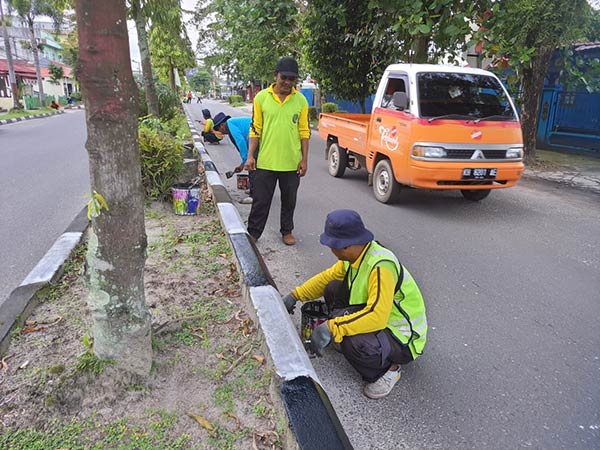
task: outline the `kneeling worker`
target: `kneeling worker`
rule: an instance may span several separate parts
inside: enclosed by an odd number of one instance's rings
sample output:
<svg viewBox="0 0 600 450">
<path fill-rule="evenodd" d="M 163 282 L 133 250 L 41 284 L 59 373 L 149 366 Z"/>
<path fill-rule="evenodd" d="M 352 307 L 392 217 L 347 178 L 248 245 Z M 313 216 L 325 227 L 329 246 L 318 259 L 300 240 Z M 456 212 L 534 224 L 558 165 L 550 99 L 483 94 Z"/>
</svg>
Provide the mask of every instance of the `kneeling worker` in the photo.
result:
<svg viewBox="0 0 600 450">
<path fill-rule="evenodd" d="M 314 276 L 283 298 L 287 310 L 292 314 L 297 300 L 310 301 L 323 296 L 329 311 L 329 319 L 318 326 L 312 333 L 310 347 L 317 355 L 322 356 L 322 351 L 332 340 L 340 345 L 341 351 L 350 364 L 359 372 L 367 383 L 363 391 L 367 397 L 375 399 L 387 396 L 401 376 L 401 365 L 409 363 L 421 355 L 426 342 L 427 324 L 423 298 L 414 279 L 392 252 L 375 241 L 372 233 L 365 227 L 359 214 L 352 210 L 339 209 L 328 214 L 320 242 L 329 247 L 338 260 L 333 266 Z"/>
</svg>

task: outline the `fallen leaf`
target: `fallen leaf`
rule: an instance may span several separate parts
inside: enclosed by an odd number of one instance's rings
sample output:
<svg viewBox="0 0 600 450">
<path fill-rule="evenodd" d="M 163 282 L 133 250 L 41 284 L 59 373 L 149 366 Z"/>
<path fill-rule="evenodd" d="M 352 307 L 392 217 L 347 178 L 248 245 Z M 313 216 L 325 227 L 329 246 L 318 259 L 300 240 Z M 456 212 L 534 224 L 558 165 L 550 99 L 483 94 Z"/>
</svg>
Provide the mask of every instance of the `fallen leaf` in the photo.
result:
<svg viewBox="0 0 600 450">
<path fill-rule="evenodd" d="M 261 364 L 263 364 L 265 358 L 263 356 L 254 354 L 256 355 L 252 355 L 252 358 Z"/>
<path fill-rule="evenodd" d="M 2 366 L 2 370 L 6 371 L 7 369 L 8 371 L 8 365 L 6 362 L 9 358 L 13 356 L 12 354 L 6 356 L 1 360 L 0 361 L 0 365 Z"/>
<path fill-rule="evenodd" d="M 31 333 L 35 332 L 42 331 L 46 328 L 44 327 L 24 327 L 21 332 L 24 333 Z"/>
<path fill-rule="evenodd" d="M 208 434 L 212 437 L 216 437 L 216 430 L 213 424 L 203 417 L 189 412 L 185 413 L 191 418 L 195 420 L 198 423 L 205 429 L 207 430 Z"/>
<path fill-rule="evenodd" d="M 25 323 L 26 326 L 35 326 L 37 323 L 37 321 L 35 320 L 26 320 Z"/>
<path fill-rule="evenodd" d="M 19 366 L 18 369 L 25 369 L 28 365 L 30 361 L 28 360 L 26 361 Z"/>
</svg>

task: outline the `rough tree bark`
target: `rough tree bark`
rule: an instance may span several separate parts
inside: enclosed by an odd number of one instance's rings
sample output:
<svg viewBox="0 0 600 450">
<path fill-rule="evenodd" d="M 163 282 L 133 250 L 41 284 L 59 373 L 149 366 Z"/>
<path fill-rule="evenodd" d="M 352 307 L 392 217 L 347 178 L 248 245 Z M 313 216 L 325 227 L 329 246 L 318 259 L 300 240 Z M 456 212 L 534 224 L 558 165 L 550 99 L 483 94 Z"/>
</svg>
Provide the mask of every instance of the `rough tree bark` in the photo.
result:
<svg viewBox="0 0 600 450">
<path fill-rule="evenodd" d="M 27 22 L 29 30 L 31 50 L 32 50 L 36 72 L 38 88 L 38 92 L 40 101 L 42 107 L 46 106 L 45 96 L 43 88 L 43 82 L 40 65 L 39 58 L 39 52 L 35 36 L 34 25 L 34 21 L 32 16 L 27 17 Z"/>
<path fill-rule="evenodd" d="M 521 112 L 521 122 L 523 133 L 523 138 L 525 159 L 525 163 L 528 165 L 534 162 L 536 158 L 536 140 L 538 116 L 539 106 L 543 91 L 544 79 L 549 67 L 554 47 L 543 47 L 532 59 L 531 66 L 523 70 L 522 84 L 523 94 L 523 102 Z"/>
<path fill-rule="evenodd" d="M 158 99 L 152 73 L 148 34 L 146 28 L 146 20 L 139 1 L 131 1 L 131 11 L 136 27 L 138 38 L 144 86 L 145 96 L 148 107 L 148 112 L 156 117 L 159 117 L 159 110 Z"/>
<path fill-rule="evenodd" d="M 23 107 L 19 101 L 18 86 L 16 81 L 16 77 L 14 69 L 14 65 L 12 57 L 12 52 L 9 39 L 8 32 L 6 28 L 6 24 L 4 21 L 4 15 L 3 11 L 2 0 L 0 0 L 0 17 L 2 24 L 2 28 L 5 50 L 9 73 L 9 80 L 12 98 L 13 100 L 13 109 L 23 109 Z"/>
<path fill-rule="evenodd" d="M 98 357 L 113 359 L 118 367 L 141 376 L 149 374 L 152 360 L 150 316 L 145 301 L 143 278 L 146 244 L 143 207 L 144 198 L 142 189 L 137 124 L 138 103 L 137 90 L 131 71 L 124 0 L 75 0 L 79 41 L 79 62 L 77 68 L 85 102 L 88 138 L 86 145 L 89 154 L 92 192 L 102 195 L 108 205 L 92 221 L 92 232 L 87 255 L 90 280 L 88 303 L 93 319 L 94 351 Z"/>
</svg>

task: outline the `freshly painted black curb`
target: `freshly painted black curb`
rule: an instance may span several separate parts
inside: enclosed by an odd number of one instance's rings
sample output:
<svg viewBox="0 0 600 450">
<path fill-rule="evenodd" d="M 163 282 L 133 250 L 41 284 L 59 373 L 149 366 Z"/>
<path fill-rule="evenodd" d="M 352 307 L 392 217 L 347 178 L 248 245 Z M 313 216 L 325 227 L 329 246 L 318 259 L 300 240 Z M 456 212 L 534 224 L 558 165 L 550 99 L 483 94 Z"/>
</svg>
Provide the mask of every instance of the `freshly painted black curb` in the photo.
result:
<svg viewBox="0 0 600 450">
<path fill-rule="evenodd" d="M 197 136 L 194 140 L 198 154 L 203 163 L 207 180 L 217 206 L 222 225 L 228 235 L 239 265 L 244 285 L 256 310 L 277 373 L 284 380 L 281 389 L 281 394 L 296 441 L 300 449 L 330 450 L 353 449 L 328 397 L 319 384 L 316 374 L 301 344 L 297 333 L 286 311 L 274 281 L 260 253 L 251 239 L 210 155 Z M 188 117 L 188 123 L 194 136 L 194 124 Z M 282 344 L 293 344 L 297 340 L 296 347 Z"/>
<path fill-rule="evenodd" d="M 238 234 L 231 234 L 230 237 L 233 248 L 240 265 L 245 284 L 250 287 L 263 286 L 270 285 L 277 289 L 275 282 L 270 274 L 262 257 L 259 257 L 260 254 L 246 232 Z"/>
<path fill-rule="evenodd" d="M 296 436 L 299 447 L 303 450 L 349 450 L 353 448 L 335 412 L 327 395 L 318 383 L 308 377 L 298 377 L 292 380 L 284 382 L 280 390 L 281 395 L 290 420 L 291 426 Z"/>
</svg>

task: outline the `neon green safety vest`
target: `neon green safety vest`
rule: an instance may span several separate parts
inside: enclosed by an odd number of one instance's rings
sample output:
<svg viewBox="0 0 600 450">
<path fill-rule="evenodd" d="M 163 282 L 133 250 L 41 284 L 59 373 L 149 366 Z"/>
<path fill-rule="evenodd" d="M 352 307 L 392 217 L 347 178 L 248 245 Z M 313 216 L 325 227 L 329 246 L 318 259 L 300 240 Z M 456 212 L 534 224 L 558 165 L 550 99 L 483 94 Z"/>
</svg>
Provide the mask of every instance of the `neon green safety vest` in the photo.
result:
<svg viewBox="0 0 600 450">
<path fill-rule="evenodd" d="M 426 342 L 427 324 L 425 307 L 422 295 L 414 279 L 406 269 L 401 265 L 396 257 L 392 252 L 373 240 L 364 255 L 357 274 L 350 273 L 347 278 L 350 291 L 350 305 L 364 304 L 368 296 L 368 280 L 371 272 L 376 266 L 384 267 L 398 275 L 398 279 L 394 296 L 394 306 L 388 319 L 387 326 L 399 341 L 409 346 L 414 359 L 421 355 Z M 351 270 L 349 261 L 344 263 L 346 271 Z"/>
</svg>

